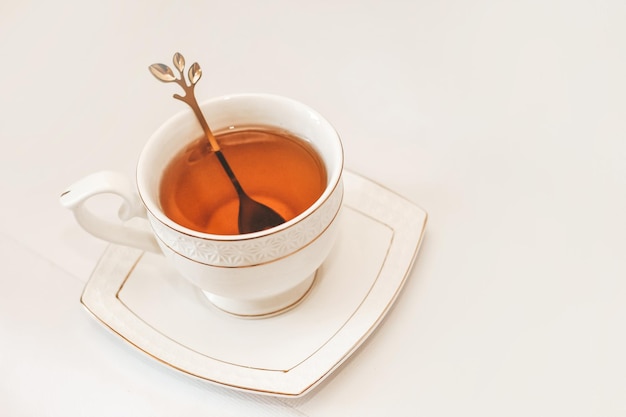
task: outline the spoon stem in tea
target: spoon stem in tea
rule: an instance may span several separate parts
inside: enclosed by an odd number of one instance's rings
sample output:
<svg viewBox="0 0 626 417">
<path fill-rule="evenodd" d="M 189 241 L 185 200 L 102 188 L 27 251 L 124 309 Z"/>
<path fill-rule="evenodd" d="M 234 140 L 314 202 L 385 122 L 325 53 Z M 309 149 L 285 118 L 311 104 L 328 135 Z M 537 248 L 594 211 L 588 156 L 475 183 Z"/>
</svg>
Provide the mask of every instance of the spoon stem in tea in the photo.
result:
<svg viewBox="0 0 626 417">
<path fill-rule="evenodd" d="M 185 97 L 174 93 L 174 98 L 182 101 L 189 105 L 193 111 L 203 130 L 210 144 L 212 150 L 215 154 L 232 183 L 239 196 L 246 194 L 235 175 L 222 152 L 220 147 L 207 122 L 196 100 L 194 90 L 194 84 L 187 85 L 181 77 L 178 83 L 186 92 Z"/>
<path fill-rule="evenodd" d="M 231 181 L 238 195 L 241 196 L 246 194 L 243 189 L 231 168 L 223 154 L 221 150 L 218 150 L 214 152 L 223 168 Z"/>
</svg>

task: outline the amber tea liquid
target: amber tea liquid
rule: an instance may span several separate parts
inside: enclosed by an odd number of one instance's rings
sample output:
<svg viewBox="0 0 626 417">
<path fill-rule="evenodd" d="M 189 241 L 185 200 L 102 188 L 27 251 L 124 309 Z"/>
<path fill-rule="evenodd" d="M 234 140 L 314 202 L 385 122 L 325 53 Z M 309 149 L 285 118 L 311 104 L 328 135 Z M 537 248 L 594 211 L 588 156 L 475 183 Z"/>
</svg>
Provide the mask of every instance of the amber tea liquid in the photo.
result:
<svg viewBox="0 0 626 417">
<path fill-rule="evenodd" d="M 310 207 L 321 195 L 326 187 L 327 175 L 323 162 L 315 150 L 309 143 L 286 132 L 261 128 L 246 128 L 215 134 L 223 153 L 245 192 L 254 199 L 272 208 L 288 221 Z M 160 203 L 165 214 L 175 222 L 190 229 L 211 234 L 230 235 L 239 234 L 238 223 L 239 200 L 235 189 L 215 155 L 210 152 L 207 138 L 201 137 L 177 154 L 165 169 L 160 186 Z"/>
</svg>

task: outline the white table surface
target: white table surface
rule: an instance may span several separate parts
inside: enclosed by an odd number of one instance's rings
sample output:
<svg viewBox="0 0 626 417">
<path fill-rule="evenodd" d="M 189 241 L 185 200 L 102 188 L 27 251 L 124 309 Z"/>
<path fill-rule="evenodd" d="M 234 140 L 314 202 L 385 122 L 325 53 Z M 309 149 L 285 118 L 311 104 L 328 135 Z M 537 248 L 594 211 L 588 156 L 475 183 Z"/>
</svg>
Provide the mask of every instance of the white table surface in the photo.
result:
<svg viewBox="0 0 626 417">
<path fill-rule="evenodd" d="M 626 416 L 626 82 L 626 4 L 622 1 L 308 1 L 101 1 L 3 1 L 0 5 L 0 195 L 0 411 L 6 416 L 169 416 L 173 415 L 258 416 L 529 416 Z M 234 392 L 192 381 L 143 356 L 100 326 L 79 304 L 80 293 L 107 244 L 87 235 L 58 203 L 59 194 L 72 182 L 93 171 L 110 168 L 133 176 L 135 160 L 145 140 L 158 125 L 185 105 L 170 98 L 173 90 L 155 80 L 146 68 L 154 62 L 168 62 L 177 50 L 205 70 L 197 92 L 200 99 L 236 92 L 268 92 L 292 97 L 317 109 L 333 123 L 344 140 L 347 167 L 382 184 L 424 207 L 430 214 L 425 241 L 403 292 L 380 328 L 342 367 L 309 395 L 299 399 L 278 399 Z"/>
</svg>

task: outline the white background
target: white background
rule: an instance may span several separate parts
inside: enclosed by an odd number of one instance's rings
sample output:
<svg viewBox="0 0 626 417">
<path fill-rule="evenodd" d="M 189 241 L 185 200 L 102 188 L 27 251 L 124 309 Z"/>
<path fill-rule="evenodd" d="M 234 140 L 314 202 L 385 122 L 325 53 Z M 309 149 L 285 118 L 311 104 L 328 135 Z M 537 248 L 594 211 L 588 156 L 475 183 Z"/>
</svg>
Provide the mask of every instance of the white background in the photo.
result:
<svg viewBox="0 0 626 417">
<path fill-rule="evenodd" d="M 0 339 L 0 411 L 10 416 L 168 416 L 172 415 L 417 416 L 626 416 L 626 2 L 616 1 L 278 1 L 3 1 L 0 5 Z M 196 92 L 200 100 L 235 92 L 265 92 L 289 96 L 314 107 L 334 124 L 344 141 L 347 168 L 381 183 L 429 211 L 426 238 L 404 291 L 380 328 L 331 378 L 301 400 L 281 400 L 237 393 L 195 383 L 154 362 L 104 330 L 79 306 L 79 293 L 107 244 L 85 234 L 57 199 L 66 186 L 90 172 L 107 168 L 133 175 L 135 161 L 145 140 L 162 122 L 185 106 L 170 97 L 175 90 L 154 80 L 146 68 L 154 62 L 169 62 L 176 51 L 201 64 L 204 74 Z"/>
</svg>

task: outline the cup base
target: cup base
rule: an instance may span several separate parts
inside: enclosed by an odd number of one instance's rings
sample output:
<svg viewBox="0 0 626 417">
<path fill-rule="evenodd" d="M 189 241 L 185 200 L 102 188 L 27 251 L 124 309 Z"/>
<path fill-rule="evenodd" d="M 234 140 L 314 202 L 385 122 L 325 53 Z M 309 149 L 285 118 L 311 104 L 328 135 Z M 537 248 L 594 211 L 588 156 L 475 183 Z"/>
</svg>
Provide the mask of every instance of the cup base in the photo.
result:
<svg viewBox="0 0 626 417">
<path fill-rule="evenodd" d="M 260 299 L 248 300 L 239 300 L 218 296 L 203 290 L 204 294 L 213 305 L 224 312 L 239 318 L 256 319 L 265 318 L 281 314 L 290 310 L 300 304 L 306 297 L 309 293 L 316 279 L 317 271 L 316 271 L 299 285 L 283 293 L 270 297 Z"/>
</svg>

